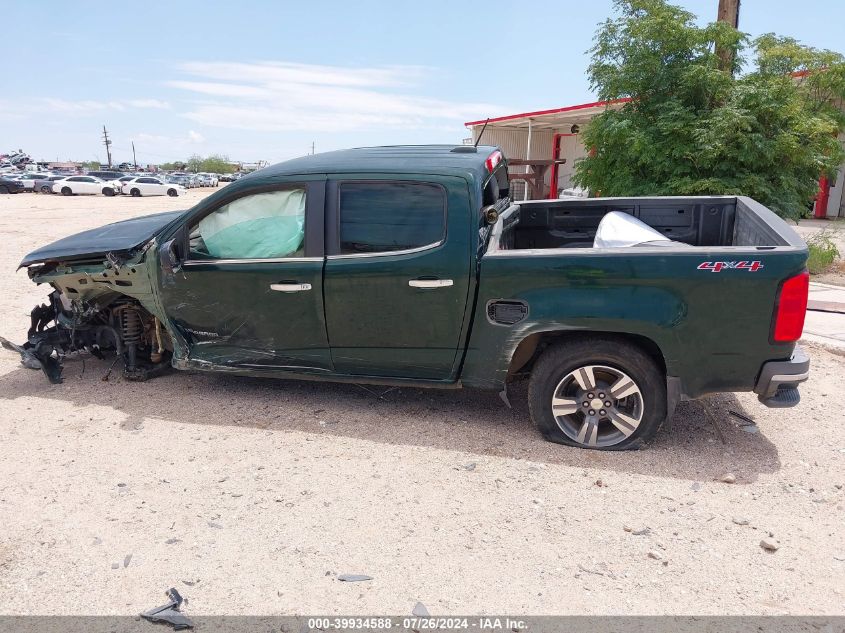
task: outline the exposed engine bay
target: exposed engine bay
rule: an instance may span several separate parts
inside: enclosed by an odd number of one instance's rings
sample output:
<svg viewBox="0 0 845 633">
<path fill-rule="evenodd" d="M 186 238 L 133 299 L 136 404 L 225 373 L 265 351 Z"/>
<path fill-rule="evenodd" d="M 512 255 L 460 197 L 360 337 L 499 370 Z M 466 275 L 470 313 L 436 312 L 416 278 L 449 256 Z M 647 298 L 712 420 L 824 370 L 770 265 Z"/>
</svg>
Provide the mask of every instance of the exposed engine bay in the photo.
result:
<svg viewBox="0 0 845 633">
<path fill-rule="evenodd" d="M 115 359 L 123 362 L 123 376 L 129 380 L 143 381 L 169 369 L 172 352 L 168 347 L 169 341 L 158 319 L 152 315 L 135 299 L 124 297 L 104 307 L 78 300 L 70 300 L 56 289 L 49 295 L 47 303 L 35 307 L 31 313 L 31 323 L 27 336 L 27 342 L 19 346 L 2 339 L 3 347 L 20 352 L 24 365 L 32 369 L 41 369 L 52 383 L 62 383 L 62 363 L 65 357 L 84 352 L 104 360 L 107 354 L 114 353 Z"/>
</svg>

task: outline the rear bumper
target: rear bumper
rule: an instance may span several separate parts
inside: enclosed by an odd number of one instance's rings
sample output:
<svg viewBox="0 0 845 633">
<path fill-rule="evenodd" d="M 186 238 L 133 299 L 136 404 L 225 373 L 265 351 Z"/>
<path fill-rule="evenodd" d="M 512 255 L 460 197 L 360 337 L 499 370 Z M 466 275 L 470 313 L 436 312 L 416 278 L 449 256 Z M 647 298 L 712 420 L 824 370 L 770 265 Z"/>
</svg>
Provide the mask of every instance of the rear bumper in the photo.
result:
<svg viewBox="0 0 845 633">
<path fill-rule="evenodd" d="M 798 384 L 808 379 L 809 375 L 810 359 L 801 347 L 796 346 L 790 359 L 786 361 L 771 361 L 763 364 L 759 378 L 753 391 L 758 394 L 759 400 L 765 404 L 767 400 L 774 397 L 780 389 L 797 388 Z"/>
</svg>

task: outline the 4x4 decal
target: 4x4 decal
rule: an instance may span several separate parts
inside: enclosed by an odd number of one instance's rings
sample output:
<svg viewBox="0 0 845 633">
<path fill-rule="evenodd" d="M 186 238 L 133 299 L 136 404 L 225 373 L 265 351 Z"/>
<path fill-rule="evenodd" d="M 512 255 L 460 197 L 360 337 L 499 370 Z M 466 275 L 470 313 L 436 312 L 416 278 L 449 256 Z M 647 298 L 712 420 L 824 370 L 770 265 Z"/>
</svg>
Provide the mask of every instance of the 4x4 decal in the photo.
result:
<svg viewBox="0 0 845 633">
<path fill-rule="evenodd" d="M 718 261 L 716 262 L 703 262 L 696 268 L 699 270 L 708 270 L 715 273 L 720 272 L 725 269 L 738 269 L 747 270 L 754 273 L 765 266 L 759 261 Z"/>
</svg>

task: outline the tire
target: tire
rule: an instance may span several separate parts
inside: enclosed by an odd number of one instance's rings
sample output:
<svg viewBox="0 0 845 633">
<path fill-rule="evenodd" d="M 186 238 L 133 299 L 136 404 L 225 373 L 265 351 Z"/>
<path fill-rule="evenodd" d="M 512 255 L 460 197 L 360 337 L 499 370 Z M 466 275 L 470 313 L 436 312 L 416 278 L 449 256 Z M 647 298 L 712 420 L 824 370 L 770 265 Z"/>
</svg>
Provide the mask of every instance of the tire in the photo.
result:
<svg viewBox="0 0 845 633">
<path fill-rule="evenodd" d="M 130 195 L 133 197 L 140 197 L 141 195 L 140 189 L 134 188 L 132 190 L 131 188 Z"/>
<path fill-rule="evenodd" d="M 40 192 L 43 194 L 51 193 L 51 188 L 48 186 L 44 185 L 40 188 Z"/>
<path fill-rule="evenodd" d="M 72 190 L 68 187 L 62 187 L 61 192 L 62 195 L 68 196 L 73 195 L 73 194 Z"/>
<path fill-rule="evenodd" d="M 535 365 L 531 375 L 528 398 L 531 418 L 547 440 L 576 447 L 603 450 L 623 450 L 636 449 L 653 438 L 666 419 L 667 405 L 665 375 L 656 362 L 640 348 L 618 337 L 587 336 L 580 339 L 558 343 L 547 348 Z M 558 401 L 553 411 L 553 399 Z"/>
<path fill-rule="evenodd" d="M 175 197 L 178 196 L 178 192 L 174 189 L 168 189 L 167 194 L 167 195 L 171 197 Z"/>
<path fill-rule="evenodd" d="M 9 192 L 8 188 L 5 186 L 0 186 L 0 194 L 8 194 Z"/>
<path fill-rule="evenodd" d="M 104 188 L 102 191 L 103 195 L 107 197 L 112 197 L 115 195 L 115 191 L 113 189 L 109 188 Z"/>
</svg>

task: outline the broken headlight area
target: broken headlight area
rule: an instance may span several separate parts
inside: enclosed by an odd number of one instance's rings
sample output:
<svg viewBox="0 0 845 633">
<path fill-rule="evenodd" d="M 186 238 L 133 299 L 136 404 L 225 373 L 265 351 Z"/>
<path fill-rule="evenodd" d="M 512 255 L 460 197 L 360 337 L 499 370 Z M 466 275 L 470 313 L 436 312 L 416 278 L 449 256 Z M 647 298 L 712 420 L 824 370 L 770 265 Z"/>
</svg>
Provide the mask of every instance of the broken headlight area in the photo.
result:
<svg viewBox="0 0 845 633">
<path fill-rule="evenodd" d="M 102 360 L 112 354 L 123 363 L 123 375 L 126 379 L 142 381 L 169 370 L 172 353 L 169 340 L 159 320 L 145 309 L 137 300 L 123 296 L 104 307 L 80 300 L 71 300 L 57 290 L 48 295 L 48 303 L 37 306 L 31 311 L 31 321 L 26 343 L 20 346 L 0 338 L 3 347 L 19 352 L 24 366 L 33 369 L 41 369 L 52 383 L 62 383 L 62 363 L 65 358 L 80 353 L 88 353 Z"/>
</svg>

